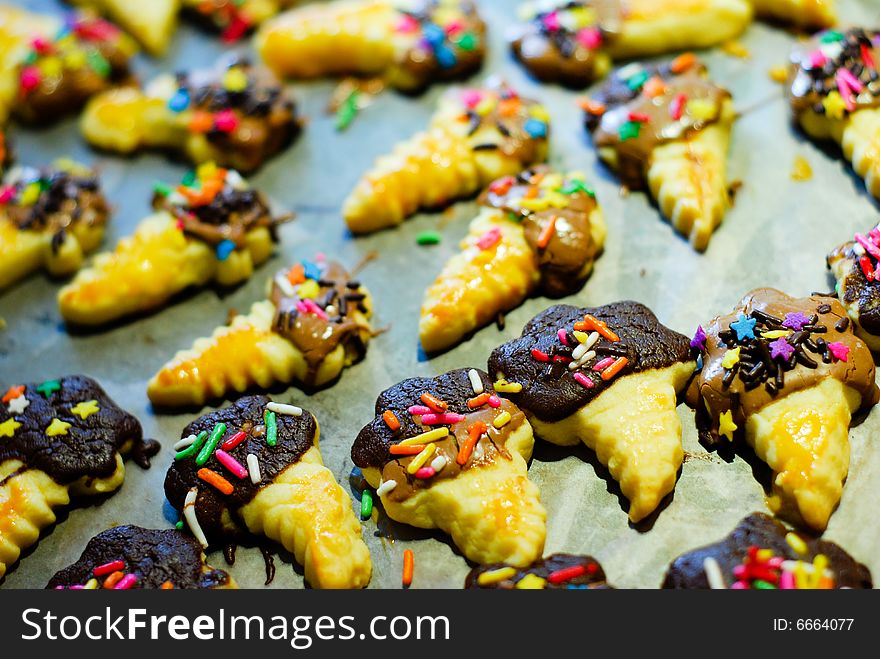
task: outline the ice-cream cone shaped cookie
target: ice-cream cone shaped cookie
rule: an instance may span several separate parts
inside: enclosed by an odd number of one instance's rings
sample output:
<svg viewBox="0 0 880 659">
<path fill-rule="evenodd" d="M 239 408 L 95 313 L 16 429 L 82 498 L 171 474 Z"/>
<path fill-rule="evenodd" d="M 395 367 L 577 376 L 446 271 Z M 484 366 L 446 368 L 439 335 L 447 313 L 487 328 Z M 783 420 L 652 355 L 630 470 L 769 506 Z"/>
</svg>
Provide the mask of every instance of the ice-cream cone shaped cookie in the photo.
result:
<svg viewBox="0 0 880 659">
<path fill-rule="evenodd" d="M 62 288 L 58 295 L 59 308 L 65 321 L 74 325 L 97 326 L 131 315 L 151 311 L 162 306 L 176 294 L 188 288 L 205 286 L 212 282 L 222 286 L 231 286 L 249 278 L 255 268 L 267 260 L 277 239 L 276 226 L 290 216 L 273 216 L 264 195 L 252 188 L 236 171 L 219 168 L 209 163 L 188 174 L 176 189 L 163 184 L 157 186 L 153 201 L 155 212 L 140 223 L 133 235 L 120 241 L 114 251 L 98 254 L 91 266 L 83 269 L 71 283 Z"/>
<path fill-rule="evenodd" d="M 770 20 L 793 25 L 802 29 L 813 30 L 831 27 L 837 22 L 836 0 L 750 0 L 753 6 L 757 17 Z"/>
<path fill-rule="evenodd" d="M 515 174 L 546 159 L 550 116 L 541 104 L 520 96 L 508 85 L 500 84 L 489 87 L 451 90 L 444 95 L 428 129 L 398 144 L 391 153 L 380 157 L 344 202 L 343 215 L 350 230 L 358 235 L 397 225 L 420 210 L 441 208 L 458 199 L 474 195 L 496 178 Z"/>
<path fill-rule="evenodd" d="M 623 184 L 632 189 L 648 188 L 663 214 L 678 232 L 689 239 L 692 246 L 699 251 L 705 250 L 713 232 L 721 223 L 729 204 L 726 160 L 731 130 L 735 115 L 729 92 L 709 81 L 704 66 L 689 52 L 661 66 L 631 64 L 615 71 L 610 80 L 591 98 L 582 100 L 587 126 L 601 159 L 618 174 Z"/>
<path fill-rule="evenodd" d="M 165 406 L 201 405 L 210 398 L 221 398 L 233 391 L 242 392 L 254 386 L 266 388 L 277 382 L 287 383 L 298 382 L 308 387 L 322 386 L 336 379 L 343 369 L 362 358 L 373 333 L 368 321 L 372 311 L 372 301 L 367 290 L 336 262 L 304 262 L 278 272 L 271 281 L 269 299 L 254 304 L 248 314 L 236 316 L 229 325 L 216 329 L 210 337 L 198 339 L 190 349 L 177 353 L 148 383 L 148 394 L 153 404 Z"/>
<path fill-rule="evenodd" d="M 521 23 L 513 30 L 511 44 L 514 54 L 533 75 L 543 81 L 560 83 L 571 87 L 582 88 L 604 77 L 610 70 L 612 59 L 629 59 L 688 49 L 706 48 L 722 43 L 739 35 L 751 21 L 752 13 L 750 5 L 743 0 L 535 0 L 522 3 L 519 9 Z"/>
<path fill-rule="evenodd" d="M 629 518 L 636 523 L 654 511 L 674 486 L 683 458 L 680 421 L 676 412 L 678 394 L 683 391 L 694 369 L 687 338 L 663 326 L 647 307 L 627 300 L 591 309 L 556 304 L 526 323 L 521 337 L 494 349 L 489 359 L 488 370 L 497 378 L 493 388 L 511 399 L 526 413 L 538 437 L 562 446 L 585 443 L 608 469 L 630 503 Z"/>
<path fill-rule="evenodd" d="M 99 149 L 125 154 L 148 148 L 162 150 L 182 156 L 196 165 L 208 162 L 250 173 L 289 146 L 300 130 L 294 102 L 275 78 L 265 70 L 252 66 L 242 59 L 225 57 L 218 67 L 175 75 L 161 74 L 143 90 L 133 87 L 114 89 L 94 96 L 87 105 L 80 120 L 80 128 L 86 140 Z"/>
<path fill-rule="evenodd" d="M 76 6 L 94 9 L 119 25 L 130 34 L 152 55 L 162 55 L 166 51 L 177 24 L 177 16 L 180 6 L 180 0 L 151 0 L 147 2 L 139 3 L 128 0 L 66 0 Z"/>
<path fill-rule="evenodd" d="M 841 146 L 844 156 L 854 169 L 864 180 L 869 193 L 880 200 L 880 79 L 877 72 L 880 59 L 880 31 L 857 28 L 851 28 L 845 31 L 830 30 L 820 33 L 808 42 L 796 46 L 791 57 L 791 69 L 788 92 L 794 119 L 807 135 L 816 140 L 832 140 Z"/>
<path fill-rule="evenodd" d="M 69 589 L 74 590 L 97 589 L 228 589 L 237 587 L 233 578 L 225 572 L 207 565 L 202 546 L 192 535 L 178 529 L 153 530 L 131 525 L 122 525 L 103 531 L 89 541 L 79 560 L 56 573 L 49 581 L 47 589 Z"/>
<path fill-rule="evenodd" d="M 319 448 L 319 425 L 312 413 L 295 406 L 276 403 L 264 396 L 248 396 L 230 406 L 200 417 L 185 428 L 182 434 L 186 445 L 177 454 L 165 478 L 165 492 L 169 501 L 182 515 L 190 530 L 203 547 L 249 535 L 262 536 L 280 543 L 304 568 L 306 581 L 314 588 L 360 588 L 366 586 L 371 576 L 371 562 L 369 552 L 361 536 L 361 527 L 354 514 L 350 497 L 323 464 Z"/>
<path fill-rule="evenodd" d="M 382 392 L 375 403 L 376 418 L 360 431 L 352 447 L 352 458 L 372 488 L 376 488 L 389 518 L 425 529 L 437 528 L 447 533 L 467 559 L 482 563 L 504 562 L 521 568 L 541 557 L 546 533 L 546 512 L 540 502 L 538 488 L 528 479 L 527 466 L 533 447 L 532 427 L 515 404 L 495 396 L 487 373 L 474 369 L 459 369 L 431 378 L 409 378 Z"/>
<path fill-rule="evenodd" d="M 0 399 L 0 579 L 18 559 L 21 552 L 38 541 L 41 531 L 56 521 L 56 509 L 68 505 L 72 496 L 94 496 L 113 492 L 121 486 L 125 475 L 123 456 L 130 453 L 145 466 L 149 465 L 148 457 L 159 448 L 154 442 L 144 443 L 141 427 L 137 419 L 120 409 L 94 380 L 84 376 L 76 375 L 38 383 L 11 386 Z"/>
<path fill-rule="evenodd" d="M 529 295 L 538 290 L 550 296 L 561 297 L 578 291 L 592 270 L 594 260 L 601 251 L 606 233 L 605 223 L 594 193 L 579 173 L 557 173 L 544 165 L 496 180 L 480 197 L 481 212 L 471 223 L 469 233 L 462 243 L 460 252 L 452 257 L 426 292 L 421 309 L 419 330 L 422 347 L 428 353 L 451 347 L 467 335 L 523 302 Z"/>
<path fill-rule="evenodd" d="M 264 24 L 255 36 L 255 46 L 266 64 L 282 77 L 311 78 L 329 75 L 373 75 L 385 77 L 390 85 L 407 92 L 420 92 L 434 82 L 463 79 L 476 72 L 482 64 L 486 48 L 485 27 L 473 0 L 336 0 L 332 2 L 314 3 L 290 10 Z"/>
<path fill-rule="evenodd" d="M 708 442 L 743 437 L 773 472 L 773 494 L 769 502 L 772 510 L 790 513 L 814 529 L 823 530 L 840 499 L 849 464 L 848 428 L 853 412 L 873 406 L 878 400 L 874 363 L 869 349 L 856 335 L 844 308 L 835 298 L 814 295 L 807 298 L 793 298 L 773 289 L 757 289 L 748 294 L 731 314 L 715 318 L 705 329 L 699 328 L 692 342 L 702 355 L 702 368 L 688 389 L 688 404 L 696 410 L 698 428 Z"/>
<path fill-rule="evenodd" d="M 42 267 L 52 276 L 60 277 L 73 274 L 81 267 L 87 254 L 97 249 L 101 242 L 111 210 L 101 190 L 97 176 L 92 170 L 69 161 L 58 161 L 53 165 L 39 169 L 29 168 L 17 168 L 10 171 L 0 187 L 0 291 Z"/>
<path fill-rule="evenodd" d="M 880 352 L 880 224 L 865 234 L 856 233 L 854 239 L 839 246 L 827 255 L 827 265 L 835 276 L 838 298 L 845 308 L 854 326 L 855 332 L 873 352 Z"/>
</svg>

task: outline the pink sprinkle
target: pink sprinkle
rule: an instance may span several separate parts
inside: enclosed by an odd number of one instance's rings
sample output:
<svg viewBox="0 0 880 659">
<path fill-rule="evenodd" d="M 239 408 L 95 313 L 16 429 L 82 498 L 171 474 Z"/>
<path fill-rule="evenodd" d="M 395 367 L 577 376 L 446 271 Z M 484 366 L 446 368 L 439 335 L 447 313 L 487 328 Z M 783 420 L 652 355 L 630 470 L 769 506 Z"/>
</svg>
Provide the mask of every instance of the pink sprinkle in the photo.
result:
<svg viewBox="0 0 880 659">
<path fill-rule="evenodd" d="M 238 119 L 232 110 L 227 109 L 219 112 L 214 115 L 214 127 L 221 132 L 231 133 L 238 127 Z"/>
<path fill-rule="evenodd" d="M 433 467 L 423 467 L 417 470 L 414 477 L 421 479 L 426 479 L 430 478 L 434 476 L 436 472 Z"/>
<path fill-rule="evenodd" d="M 475 89 L 467 89 L 462 92 L 461 99 L 465 106 L 471 109 L 475 108 L 482 100 L 482 95 L 480 91 Z"/>
<path fill-rule="evenodd" d="M 84 590 L 84 585 L 78 584 L 74 584 L 69 587 L 70 590 Z"/>
<path fill-rule="evenodd" d="M 731 589 L 749 589 L 749 585 L 742 581 L 737 581 L 731 585 Z"/>
<path fill-rule="evenodd" d="M 795 589 L 795 585 L 794 574 L 791 572 L 784 572 L 780 575 L 779 584 L 779 589 Z"/>
<path fill-rule="evenodd" d="M 39 86 L 41 79 L 41 75 L 40 70 L 33 66 L 27 66 L 22 68 L 20 75 L 20 85 L 25 91 L 29 91 Z"/>
<path fill-rule="evenodd" d="M 425 425 L 452 424 L 459 423 L 465 419 L 464 415 L 452 413 L 437 414 L 433 412 L 421 415 L 420 422 Z"/>
<path fill-rule="evenodd" d="M 306 314 L 310 311 L 304 300 L 298 300 L 296 303 L 296 307 L 298 312 Z"/>
<path fill-rule="evenodd" d="M 567 333 L 565 329 L 559 329 L 557 333 L 559 339 L 563 345 L 568 346 L 567 337 Z"/>
<path fill-rule="evenodd" d="M 214 454 L 218 461 L 228 470 L 240 479 L 248 478 L 248 471 L 228 453 L 221 449 L 217 449 Z"/>
<path fill-rule="evenodd" d="M 880 259 L 880 249 L 871 241 L 867 237 L 862 234 L 856 233 L 855 236 L 855 240 L 870 254 L 876 259 Z"/>
<path fill-rule="evenodd" d="M 850 349 L 849 347 L 840 342 L 832 342 L 827 344 L 828 349 L 837 360 L 847 362 Z"/>
<path fill-rule="evenodd" d="M 837 75 L 843 78 L 850 89 L 851 89 L 856 93 L 860 93 L 865 88 L 862 82 L 852 74 L 852 72 L 845 68 L 841 68 L 837 70 Z"/>
<path fill-rule="evenodd" d="M 10 185 L 4 187 L 0 192 L 0 204 L 5 204 L 12 200 L 15 194 L 15 187 Z"/>
<path fill-rule="evenodd" d="M 671 100 L 669 107 L 669 110 L 671 118 L 676 121 L 681 120 L 687 99 L 685 94 L 681 93 Z"/>
<path fill-rule="evenodd" d="M 872 241 L 876 245 L 880 246 L 880 229 L 875 227 L 869 232 L 868 236 Z"/>
<path fill-rule="evenodd" d="M 31 41 L 31 48 L 38 53 L 43 54 L 47 53 L 51 49 L 51 45 L 49 41 L 42 37 L 36 35 Z"/>
<path fill-rule="evenodd" d="M 325 253 L 321 252 L 317 252 L 314 257 L 314 261 L 318 263 L 321 263 L 326 261 L 326 257 Z"/>
<path fill-rule="evenodd" d="M 325 311 L 318 306 L 314 301 L 310 299 L 302 300 L 302 301 L 306 307 L 308 313 L 311 313 L 326 321 L 328 317 Z"/>
<path fill-rule="evenodd" d="M 56 590 L 64 590 L 65 588 L 66 587 L 62 585 L 58 585 L 53 589 Z"/>
<path fill-rule="evenodd" d="M 744 579 L 747 574 L 747 565 L 740 564 L 740 565 L 735 566 L 733 572 L 734 576 L 738 579 Z"/>
<path fill-rule="evenodd" d="M 585 388 L 589 389 L 595 386 L 592 380 L 583 373 L 581 372 L 576 372 L 572 375 L 576 382 L 577 382 Z"/>
<path fill-rule="evenodd" d="M 855 105 L 852 99 L 852 93 L 844 77 L 837 75 L 836 79 L 839 92 L 845 103 L 847 110 L 851 112 L 855 109 Z"/>
<path fill-rule="evenodd" d="M 409 15 L 405 14 L 400 17 L 394 29 L 398 32 L 409 33 L 416 32 L 419 28 L 419 24 L 417 20 Z"/>
<path fill-rule="evenodd" d="M 499 397 L 495 395 L 491 395 L 487 401 L 490 407 L 495 408 L 499 408 L 501 404 L 501 401 Z"/>
<path fill-rule="evenodd" d="M 561 27 L 559 20 L 558 12 L 554 11 L 549 13 L 544 16 L 543 21 L 545 28 L 549 31 L 558 31 Z"/>
<path fill-rule="evenodd" d="M 114 587 L 115 590 L 127 590 L 132 588 L 136 584 L 137 580 L 137 576 L 133 573 L 129 573 L 120 579 L 120 580 Z"/>
<path fill-rule="evenodd" d="M 454 20 L 446 25 L 445 30 L 448 35 L 453 35 L 463 30 L 463 23 L 459 20 Z"/>
<path fill-rule="evenodd" d="M 606 357 L 595 364 L 592 369 L 593 371 L 598 372 L 603 370 L 612 364 L 616 361 L 614 357 Z"/>
<path fill-rule="evenodd" d="M 828 62 L 827 58 L 820 48 L 811 53 L 810 58 L 810 62 L 811 68 L 816 69 L 821 68 Z"/>
<path fill-rule="evenodd" d="M 596 50 L 601 46 L 602 40 L 601 32 L 597 27 L 592 27 L 579 30 L 576 35 L 576 38 L 579 43 L 590 50 Z"/>
<path fill-rule="evenodd" d="M 878 263 L 874 273 L 874 280 L 876 281 L 880 281 L 880 263 Z"/>
<path fill-rule="evenodd" d="M 784 560 L 781 556 L 774 556 L 767 561 L 767 565 L 771 568 L 776 569 L 780 569 Z"/>
<path fill-rule="evenodd" d="M 431 409 L 426 406 L 417 405 L 413 405 L 408 408 L 408 412 L 412 415 L 417 416 L 434 413 Z"/>
<path fill-rule="evenodd" d="M 477 246 L 482 250 L 486 250 L 496 245 L 501 239 L 501 232 L 500 228 L 496 226 L 488 230 L 478 239 Z"/>
</svg>

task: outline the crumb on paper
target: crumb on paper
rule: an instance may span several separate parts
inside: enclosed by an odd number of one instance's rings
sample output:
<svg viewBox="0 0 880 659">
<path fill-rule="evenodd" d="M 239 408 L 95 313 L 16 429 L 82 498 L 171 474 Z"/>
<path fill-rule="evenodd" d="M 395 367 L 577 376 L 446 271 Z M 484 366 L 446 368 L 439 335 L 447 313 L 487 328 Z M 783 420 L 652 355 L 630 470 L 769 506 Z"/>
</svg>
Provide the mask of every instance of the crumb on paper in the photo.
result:
<svg viewBox="0 0 880 659">
<path fill-rule="evenodd" d="M 779 84 L 784 84 L 788 77 L 788 68 L 785 66 L 779 66 L 771 68 L 768 73 L 771 80 Z"/>
<path fill-rule="evenodd" d="M 5 330 L 7 326 L 7 322 L 4 317 L 0 317 L 0 331 Z"/>
<path fill-rule="evenodd" d="M 799 182 L 812 180 L 813 172 L 809 162 L 802 156 L 799 155 L 794 158 L 793 167 L 791 173 L 791 179 Z"/>
<path fill-rule="evenodd" d="M 749 59 L 751 55 L 750 51 L 740 42 L 736 40 L 731 40 L 722 44 L 721 49 L 725 54 L 742 59 Z"/>
</svg>

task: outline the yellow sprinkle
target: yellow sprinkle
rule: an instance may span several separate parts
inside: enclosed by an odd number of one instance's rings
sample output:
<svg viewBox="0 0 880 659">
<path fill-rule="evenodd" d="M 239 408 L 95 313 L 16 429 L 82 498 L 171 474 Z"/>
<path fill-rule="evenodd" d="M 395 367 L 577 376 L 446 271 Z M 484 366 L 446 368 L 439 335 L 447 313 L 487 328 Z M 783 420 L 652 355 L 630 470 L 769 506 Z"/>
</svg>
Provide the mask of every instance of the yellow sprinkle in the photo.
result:
<svg viewBox="0 0 880 659">
<path fill-rule="evenodd" d="M 239 92 L 243 91 L 247 88 L 248 82 L 247 76 L 243 70 L 239 67 L 232 67 L 224 74 L 222 83 L 224 88 L 228 91 L 235 92 Z"/>
<path fill-rule="evenodd" d="M 590 7 L 575 7 L 568 10 L 568 14 L 570 15 L 576 29 L 580 29 L 591 26 L 597 22 L 597 18 L 594 9 Z"/>
<path fill-rule="evenodd" d="M 516 574 L 516 569 L 512 567 L 504 567 L 484 572 L 479 575 L 477 579 L 478 585 L 483 586 L 495 584 L 508 579 Z"/>
<path fill-rule="evenodd" d="M 743 59 L 748 59 L 752 53 L 740 42 L 736 40 L 731 40 L 722 44 L 721 48 L 726 54 Z"/>
<path fill-rule="evenodd" d="M 759 561 L 764 562 L 768 561 L 772 558 L 774 554 L 772 550 L 764 548 L 766 549 L 761 549 L 756 553 L 756 557 Z"/>
<path fill-rule="evenodd" d="M 525 198 L 521 199 L 519 205 L 523 208 L 535 212 L 540 212 L 549 209 L 551 206 L 551 202 L 547 196 L 541 196 L 543 197 Z"/>
<path fill-rule="evenodd" d="M 427 445 L 420 453 L 416 455 L 414 459 L 408 464 L 406 469 L 409 474 L 413 474 L 421 468 L 433 454 L 436 449 L 436 445 L 432 443 Z"/>
<path fill-rule="evenodd" d="M 818 588 L 822 577 L 829 562 L 827 556 L 823 554 L 817 554 L 813 561 L 813 572 L 810 581 L 810 587 L 816 589 Z"/>
<path fill-rule="evenodd" d="M 804 555 L 808 552 L 808 547 L 802 538 L 798 535 L 792 532 L 788 532 L 785 537 L 786 541 L 793 550 L 799 554 Z"/>
<path fill-rule="evenodd" d="M 17 428 L 21 427 L 21 423 L 17 422 L 14 418 L 10 418 L 0 424 L 0 437 L 13 437 L 14 433 Z"/>
<path fill-rule="evenodd" d="M 402 446 L 424 444 L 436 441 L 448 436 L 449 432 L 448 426 L 443 426 L 431 430 L 416 436 L 404 440 L 398 443 Z"/>
<path fill-rule="evenodd" d="M 70 410 L 72 414 L 78 415 L 83 420 L 99 411 L 99 407 L 96 400 L 91 400 L 85 401 L 79 403 Z"/>
<path fill-rule="evenodd" d="M 734 367 L 734 365 L 740 361 L 740 354 L 741 348 L 739 346 L 735 348 L 727 351 L 724 356 L 722 360 L 722 367 L 726 369 L 730 369 Z"/>
<path fill-rule="evenodd" d="M 19 198 L 19 204 L 23 206 L 29 206 L 34 204 L 39 199 L 40 193 L 40 187 L 38 183 L 32 183 L 23 190 Z"/>
<path fill-rule="evenodd" d="M 213 161 L 209 161 L 202 164 L 197 167 L 196 172 L 197 178 L 201 180 L 206 180 L 214 177 L 217 173 L 217 169 L 216 165 Z"/>
<path fill-rule="evenodd" d="M 500 428 L 510 422 L 511 416 L 509 412 L 505 410 L 498 414 L 493 421 L 493 426 L 496 428 Z"/>
<path fill-rule="evenodd" d="M 549 191 L 545 193 L 545 197 L 551 206 L 555 208 L 564 208 L 569 205 L 569 200 L 567 196 L 554 191 Z"/>
<path fill-rule="evenodd" d="M 762 332 L 761 335 L 763 338 L 772 339 L 776 339 L 787 336 L 791 334 L 791 330 L 771 330 L 773 331 Z"/>
<path fill-rule="evenodd" d="M 316 280 L 308 279 L 297 288 L 297 295 L 302 299 L 315 299 L 320 293 L 320 287 Z"/>
<path fill-rule="evenodd" d="M 733 422 L 732 415 L 732 411 L 729 410 L 720 414 L 719 423 L 719 428 L 718 432 L 720 436 L 726 436 L 729 440 L 733 441 L 733 434 L 739 427 Z"/>
<path fill-rule="evenodd" d="M 708 121 L 714 119 L 717 114 L 716 104 L 711 101 L 703 99 L 693 99 L 687 102 L 687 112 L 695 119 L 703 121 Z"/>
<path fill-rule="evenodd" d="M 584 331 L 574 330 L 573 333 L 574 337 L 581 343 L 585 343 L 590 335 Z"/>
<path fill-rule="evenodd" d="M 74 50 L 64 55 L 63 60 L 64 66 L 70 69 L 78 69 L 84 67 L 87 62 L 86 57 L 84 52 L 80 50 Z"/>
<path fill-rule="evenodd" d="M 830 119 L 839 120 L 843 118 L 846 107 L 846 104 L 843 98 L 837 90 L 831 90 L 822 102 L 825 109 L 826 116 Z"/>
<path fill-rule="evenodd" d="M 63 66 L 62 61 L 57 57 L 52 56 L 41 59 L 36 65 L 44 77 L 52 78 L 59 77 L 63 71 Z"/>
<path fill-rule="evenodd" d="M 795 565 L 794 569 L 795 581 L 797 589 L 804 589 L 808 587 L 808 581 L 806 572 L 804 564 L 802 561 L 798 561 Z"/>
<path fill-rule="evenodd" d="M 490 113 L 495 108 L 497 104 L 497 100 L 494 98 L 485 98 L 477 104 L 477 105 L 474 109 L 477 114 L 481 116 L 484 116 Z"/>
<path fill-rule="evenodd" d="M 807 181 L 811 179 L 813 174 L 812 169 L 808 160 L 802 156 L 796 156 L 793 163 L 793 168 L 790 176 L 792 180 L 801 182 L 802 181 Z"/>
<path fill-rule="evenodd" d="M 561 187 L 565 181 L 560 173 L 551 173 L 543 177 L 539 183 L 539 187 L 545 189 L 553 189 Z"/>
<path fill-rule="evenodd" d="M 771 80 L 779 84 L 783 84 L 786 83 L 789 74 L 787 66 L 778 66 L 772 68 L 768 71 L 768 75 Z"/>
<path fill-rule="evenodd" d="M 534 104 L 531 108 L 529 113 L 531 117 L 541 121 L 545 123 L 549 124 L 550 120 L 550 116 L 547 110 L 544 106 L 539 104 Z"/>
<path fill-rule="evenodd" d="M 526 575 L 516 583 L 515 588 L 518 589 L 544 589 L 546 582 L 546 580 L 532 573 Z"/>
<path fill-rule="evenodd" d="M 570 181 L 578 181 L 582 183 L 586 182 L 586 174 L 581 170 L 572 170 L 566 175 L 566 179 Z"/>
<path fill-rule="evenodd" d="M 71 424 L 60 420 L 54 417 L 52 421 L 45 431 L 46 435 L 51 437 L 53 436 L 66 435 L 68 430 L 71 426 Z"/>
<path fill-rule="evenodd" d="M 85 583 L 83 588 L 86 590 L 94 590 L 98 589 L 98 583 L 97 579 L 93 578 L 87 582 Z"/>
<path fill-rule="evenodd" d="M 496 392 L 503 393 L 517 393 L 522 391 L 522 383 L 511 383 L 503 379 L 501 379 L 493 383 L 493 387 Z"/>
</svg>

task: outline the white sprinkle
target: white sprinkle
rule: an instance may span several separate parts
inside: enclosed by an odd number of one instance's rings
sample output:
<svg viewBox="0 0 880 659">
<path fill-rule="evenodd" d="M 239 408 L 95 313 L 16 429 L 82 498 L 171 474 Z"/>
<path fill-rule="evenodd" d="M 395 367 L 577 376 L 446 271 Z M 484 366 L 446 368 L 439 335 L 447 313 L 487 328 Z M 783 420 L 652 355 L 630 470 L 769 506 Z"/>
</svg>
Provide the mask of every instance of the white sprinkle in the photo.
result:
<svg viewBox="0 0 880 659">
<path fill-rule="evenodd" d="M 248 189 L 248 184 L 239 173 L 233 169 L 229 169 L 226 173 L 226 182 L 232 187 L 237 190 L 244 190 Z"/>
<path fill-rule="evenodd" d="M 863 246 L 859 243 L 855 243 L 852 248 L 854 254 L 861 256 L 866 254 L 866 252 Z"/>
<path fill-rule="evenodd" d="M 192 445 L 196 441 L 197 437 L 195 434 L 192 434 L 179 440 L 173 445 L 173 451 L 179 451 Z"/>
<path fill-rule="evenodd" d="M 718 562 L 712 557 L 705 557 L 703 564 L 703 568 L 707 578 L 709 585 L 711 589 L 726 589 L 727 587 Z"/>
<path fill-rule="evenodd" d="M 296 291 L 293 286 L 286 277 L 282 276 L 275 277 L 275 282 L 281 290 L 282 294 L 286 297 L 296 297 Z"/>
<path fill-rule="evenodd" d="M 295 416 L 302 416 L 303 412 L 302 408 L 292 405 L 273 402 L 269 402 L 266 406 L 268 410 L 284 415 Z"/>
<path fill-rule="evenodd" d="M 397 482 L 394 480 L 388 480 L 383 482 L 376 490 L 376 494 L 380 497 L 390 492 L 397 486 Z"/>
<path fill-rule="evenodd" d="M 446 458 L 442 455 L 439 455 L 432 461 L 430 466 L 434 469 L 435 472 L 439 472 L 446 466 L 447 462 Z"/>
<path fill-rule="evenodd" d="M 248 472 L 252 483 L 257 484 L 261 481 L 261 476 L 259 464 L 257 456 L 253 453 L 249 453 L 246 458 L 248 468 Z"/>
<path fill-rule="evenodd" d="M 806 574 L 813 575 L 815 571 L 814 565 L 808 561 L 787 560 L 782 562 L 781 567 L 784 571 L 793 572 L 798 564 L 800 564 L 804 570 Z M 823 571 L 823 575 L 829 577 L 834 578 L 835 576 L 834 572 L 827 568 Z"/>
<path fill-rule="evenodd" d="M 588 349 L 592 348 L 599 339 L 599 332 L 593 331 L 588 337 L 584 344 Z"/>
<path fill-rule="evenodd" d="M 23 395 L 21 395 L 11 400 L 8 405 L 8 410 L 10 415 L 21 415 L 30 404 L 30 401 Z"/>
<path fill-rule="evenodd" d="M 587 351 L 589 349 L 585 342 L 575 347 L 572 353 L 572 358 L 574 362 L 578 362 L 581 358 Z"/>
<path fill-rule="evenodd" d="M 468 372 L 468 376 L 473 390 L 476 395 L 482 394 L 484 390 L 483 384 L 478 372 L 474 369 L 470 369 Z"/>
<path fill-rule="evenodd" d="M 569 363 L 569 370 L 575 370 L 583 366 L 592 359 L 596 357 L 596 352 L 591 350 L 582 354 L 580 358 Z M 581 346 L 585 346 L 587 344 L 581 344 Z"/>
<path fill-rule="evenodd" d="M 195 505 L 198 492 L 198 487 L 192 487 L 188 492 L 185 499 L 183 510 L 184 517 L 192 533 L 203 548 L 207 549 L 208 542 L 202 529 L 197 519 Z"/>
</svg>

